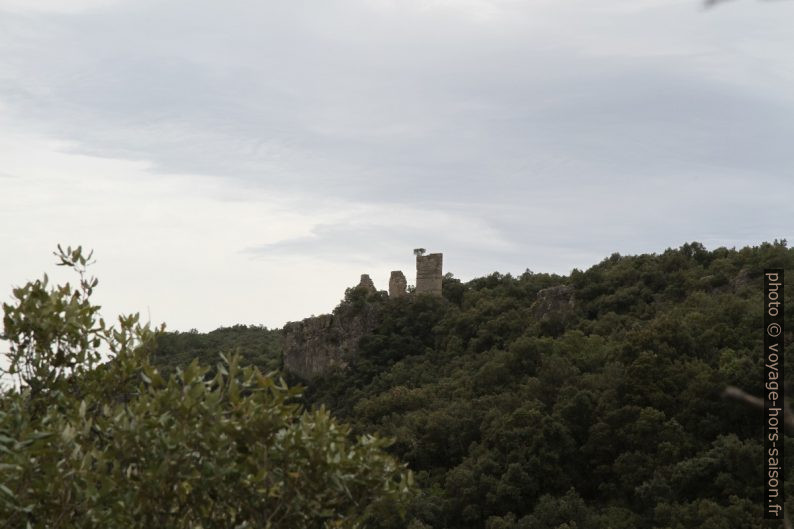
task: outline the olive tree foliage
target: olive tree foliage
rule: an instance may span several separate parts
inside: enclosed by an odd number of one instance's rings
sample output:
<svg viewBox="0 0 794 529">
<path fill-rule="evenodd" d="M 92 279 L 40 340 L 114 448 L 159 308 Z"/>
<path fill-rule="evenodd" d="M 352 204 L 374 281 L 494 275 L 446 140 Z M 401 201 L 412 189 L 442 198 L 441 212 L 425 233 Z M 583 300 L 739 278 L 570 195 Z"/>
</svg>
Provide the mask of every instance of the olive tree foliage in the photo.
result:
<svg viewBox="0 0 794 529">
<path fill-rule="evenodd" d="M 75 269 L 80 279 L 77 285 L 50 286 L 46 277 L 13 290 L 13 302 L 4 304 L 2 347 L 7 349 L 3 377 L 17 380 L 0 393 L 0 528 L 116 527 L 135 528 L 342 528 L 365 527 L 373 516 L 398 514 L 413 492 L 412 474 L 384 451 L 388 441 L 372 436 L 350 437 L 350 429 L 334 421 L 325 410 L 307 411 L 294 404 L 299 391 L 252 367 L 240 367 L 237 357 L 222 358 L 214 372 L 195 362 L 166 379 L 148 361 L 156 331 L 140 323 L 137 315 L 122 316 L 110 326 L 89 299 L 98 281 L 85 273 L 91 257 L 78 248 L 58 248 L 59 264 Z"/>
</svg>

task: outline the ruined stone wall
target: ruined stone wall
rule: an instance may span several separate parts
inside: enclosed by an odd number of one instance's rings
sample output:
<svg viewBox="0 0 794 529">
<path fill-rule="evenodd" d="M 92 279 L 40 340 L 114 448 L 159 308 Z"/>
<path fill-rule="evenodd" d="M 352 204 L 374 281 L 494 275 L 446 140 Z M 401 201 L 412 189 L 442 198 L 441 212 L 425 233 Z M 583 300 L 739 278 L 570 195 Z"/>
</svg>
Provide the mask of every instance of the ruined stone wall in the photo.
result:
<svg viewBox="0 0 794 529">
<path fill-rule="evenodd" d="M 402 271 L 392 271 L 389 282 L 389 297 L 392 298 L 401 297 L 406 295 L 407 284 L 407 280 Z"/>
<path fill-rule="evenodd" d="M 418 255 L 416 257 L 417 274 L 416 279 L 416 294 L 430 294 L 440 296 L 442 295 L 442 262 L 443 254 L 437 252 L 436 254 Z"/>
<path fill-rule="evenodd" d="M 356 288 L 364 288 L 370 292 L 376 292 L 376 289 L 374 283 L 368 274 L 361 274 L 360 281 Z"/>
</svg>

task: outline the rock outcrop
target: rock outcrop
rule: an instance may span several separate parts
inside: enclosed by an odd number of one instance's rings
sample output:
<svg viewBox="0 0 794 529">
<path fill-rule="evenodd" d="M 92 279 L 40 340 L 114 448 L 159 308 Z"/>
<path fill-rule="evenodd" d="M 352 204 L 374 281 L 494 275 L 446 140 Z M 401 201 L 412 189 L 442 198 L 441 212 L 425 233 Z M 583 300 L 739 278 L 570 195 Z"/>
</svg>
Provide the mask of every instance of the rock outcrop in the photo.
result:
<svg viewBox="0 0 794 529">
<path fill-rule="evenodd" d="M 381 304 L 364 301 L 360 303 L 342 303 L 333 314 L 328 314 L 307 318 L 301 321 L 286 324 L 283 329 L 284 366 L 287 371 L 307 380 L 311 379 L 334 368 L 345 368 L 357 352 L 359 340 L 365 335 L 372 332 L 379 322 Z"/>
<path fill-rule="evenodd" d="M 753 284 L 753 279 L 748 268 L 744 267 L 736 275 L 731 282 L 732 287 L 734 292 L 742 290 L 748 286 Z"/>
<path fill-rule="evenodd" d="M 537 294 L 537 299 L 530 308 L 537 319 L 553 317 L 564 317 L 572 313 L 575 306 L 574 293 L 574 287 L 566 285 L 560 285 L 540 290 Z"/>
</svg>

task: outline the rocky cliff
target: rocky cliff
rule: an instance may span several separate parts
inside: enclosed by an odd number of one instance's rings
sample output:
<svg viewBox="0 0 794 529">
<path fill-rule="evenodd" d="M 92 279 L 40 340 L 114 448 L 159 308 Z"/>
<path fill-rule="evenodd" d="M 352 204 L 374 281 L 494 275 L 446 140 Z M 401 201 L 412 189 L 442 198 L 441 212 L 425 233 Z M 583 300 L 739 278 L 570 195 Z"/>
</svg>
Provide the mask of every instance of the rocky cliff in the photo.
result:
<svg viewBox="0 0 794 529">
<path fill-rule="evenodd" d="M 530 308 L 537 319 L 552 316 L 566 316 L 572 313 L 575 306 L 574 287 L 566 285 L 560 285 L 540 290 L 537 295 L 537 299 Z"/>
<path fill-rule="evenodd" d="M 355 354 L 361 337 L 373 331 L 379 322 L 381 293 L 372 292 L 365 288 L 358 287 L 349 290 L 345 300 L 335 309 L 334 313 L 307 318 L 301 321 L 289 323 L 283 327 L 284 366 L 287 371 L 307 380 L 334 368 L 345 368 Z"/>
</svg>

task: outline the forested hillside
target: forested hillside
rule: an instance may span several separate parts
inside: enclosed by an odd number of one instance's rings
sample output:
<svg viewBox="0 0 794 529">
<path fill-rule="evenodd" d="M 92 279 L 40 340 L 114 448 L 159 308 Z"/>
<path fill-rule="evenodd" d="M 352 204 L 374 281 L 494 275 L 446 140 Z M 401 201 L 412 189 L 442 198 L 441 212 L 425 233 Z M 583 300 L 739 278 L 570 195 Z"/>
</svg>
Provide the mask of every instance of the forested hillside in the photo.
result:
<svg viewBox="0 0 794 529">
<path fill-rule="evenodd" d="M 516 277 L 497 273 L 463 283 L 447 275 L 442 299 L 422 296 L 390 300 L 376 294 L 365 301 L 350 292 L 343 303 L 381 303 L 382 321 L 375 331 L 361 339 L 358 353 L 349 367 L 308 382 L 304 398 L 309 406 L 324 405 L 358 432 L 375 432 L 394 438 L 391 451 L 414 470 L 422 492 L 409 509 L 411 528 L 499 529 L 526 528 L 737 528 L 762 527 L 762 414 L 721 396 L 727 385 L 734 385 L 752 394 L 760 394 L 762 375 L 762 272 L 764 268 L 794 268 L 794 253 L 783 241 L 739 250 L 720 248 L 709 252 L 698 242 L 652 255 L 612 256 L 585 271 L 574 270 L 568 277 L 528 272 Z M 404 527 L 406 523 L 383 515 L 382 527 Z M 793 327 L 789 309 L 786 328 Z"/>
<path fill-rule="evenodd" d="M 176 366 L 185 365 L 194 359 L 199 359 L 204 365 L 214 365 L 218 360 L 218 355 L 222 353 L 228 356 L 239 352 L 242 362 L 257 367 L 264 372 L 279 370 L 281 366 L 281 344 L 279 331 L 257 326 L 236 325 L 231 327 L 223 327 L 207 333 L 200 333 L 194 330 L 186 332 L 170 332 L 162 333 L 157 336 L 157 349 L 152 359 L 164 373 L 172 372 Z"/>
</svg>

